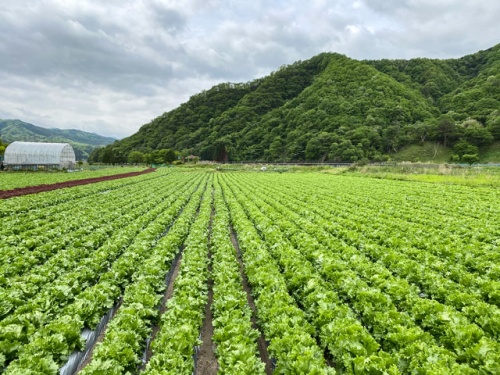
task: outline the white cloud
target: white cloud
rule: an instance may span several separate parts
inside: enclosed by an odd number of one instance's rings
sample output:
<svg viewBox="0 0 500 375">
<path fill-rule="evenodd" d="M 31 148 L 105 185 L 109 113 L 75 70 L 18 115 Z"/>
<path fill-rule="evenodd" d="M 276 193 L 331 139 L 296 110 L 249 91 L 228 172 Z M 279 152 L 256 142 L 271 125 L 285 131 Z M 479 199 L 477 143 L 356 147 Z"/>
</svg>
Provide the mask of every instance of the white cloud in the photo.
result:
<svg viewBox="0 0 500 375">
<path fill-rule="evenodd" d="M 42 126 L 67 128 L 72 127 L 120 137 L 134 133 L 140 126 L 166 111 L 173 109 L 191 96 L 220 82 L 233 81 L 247 81 L 267 74 L 283 65 L 306 59 L 325 51 L 339 52 L 356 59 L 430 57 L 459 57 L 499 43 L 500 27 L 495 17 L 500 13 L 500 3 L 492 0 L 477 2 L 466 0 L 338 0 L 286 1 L 184 0 L 18 0 L 2 5 L 0 13 L 0 118 L 16 118 Z"/>
</svg>

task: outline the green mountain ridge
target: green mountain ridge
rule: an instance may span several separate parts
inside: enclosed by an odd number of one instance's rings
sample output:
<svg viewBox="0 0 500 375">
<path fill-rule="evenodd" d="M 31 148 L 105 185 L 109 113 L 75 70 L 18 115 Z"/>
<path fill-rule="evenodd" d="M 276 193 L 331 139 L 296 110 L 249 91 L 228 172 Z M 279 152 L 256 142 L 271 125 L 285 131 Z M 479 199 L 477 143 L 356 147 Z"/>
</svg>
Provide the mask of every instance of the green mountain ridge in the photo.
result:
<svg viewBox="0 0 500 375">
<path fill-rule="evenodd" d="M 431 141 L 452 149 L 456 161 L 462 160 L 464 155 L 481 155 L 481 150 L 500 139 L 500 45 L 457 59 L 366 60 L 360 61 L 335 53 L 323 53 L 306 60 L 285 66 L 265 77 L 246 83 L 223 83 L 194 96 L 177 108 L 163 114 L 144 126 L 135 134 L 96 151 L 90 156 L 93 161 L 126 161 L 130 152 L 135 151 L 148 155 L 156 150 L 173 149 L 185 154 L 195 154 L 206 160 L 231 161 L 336 161 L 385 160 L 406 147 Z"/>
<path fill-rule="evenodd" d="M 15 119 L 17 120 L 0 120 L 0 132 L 2 141 L 6 143 L 11 143 L 15 141 L 44 142 L 67 143 L 71 144 L 75 152 L 76 160 L 87 159 L 94 149 L 108 145 L 116 141 L 115 138 L 101 136 L 97 134 L 74 129 L 70 129 L 44 128 L 28 123 Z"/>
</svg>

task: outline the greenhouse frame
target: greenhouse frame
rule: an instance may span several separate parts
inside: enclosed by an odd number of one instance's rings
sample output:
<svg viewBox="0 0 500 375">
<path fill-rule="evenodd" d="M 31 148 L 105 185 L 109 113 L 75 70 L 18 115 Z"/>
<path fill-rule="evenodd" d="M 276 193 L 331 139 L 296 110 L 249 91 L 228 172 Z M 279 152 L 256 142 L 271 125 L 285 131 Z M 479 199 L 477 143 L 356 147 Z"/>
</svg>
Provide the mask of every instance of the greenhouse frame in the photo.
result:
<svg viewBox="0 0 500 375">
<path fill-rule="evenodd" d="M 17 141 L 12 143 L 6 148 L 4 156 L 4 164 L 6 168 L 14 170 L 27 170 L 50 169 L 74 169 L 76 161 L 74 150 L 71 145 L 67 143 L 50 143 L 28 142 L 19 142 Z"/>
</svg>

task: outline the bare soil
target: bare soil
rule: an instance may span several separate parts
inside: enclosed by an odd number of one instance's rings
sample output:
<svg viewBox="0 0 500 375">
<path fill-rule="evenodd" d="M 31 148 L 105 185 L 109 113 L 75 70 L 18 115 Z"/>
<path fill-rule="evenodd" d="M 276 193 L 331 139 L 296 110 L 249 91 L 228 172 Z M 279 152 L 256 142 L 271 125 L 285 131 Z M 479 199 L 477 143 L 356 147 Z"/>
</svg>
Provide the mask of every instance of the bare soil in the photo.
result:
<svg viewBox="0 0 500 375">
<path fill-rule="evenodd" d="M 154 172 L 156 170 L 154 168 L 150 168 L 142 171 L 136 172 L 132 172 L 100 177 L 75 180 L 51 184 L 45 184 L 14 189 L 10 190 L 0 191 L 0 199 L 5 199 L 13 197 L 39 193 L 49 191 L 70 187 L 78 186 L 100 182 L 136 176 L 148 173 Z"/>
<path fill-rule="evenodd" d="M 259 331 L 260 335 L 257 341 L 259 353 L 262 361 L 265 365 L 265 371 L 267 375 L 271 375 L 273 372 L 273 366 L 271 361 L 269 355 L 267 348 L 268 346 L 264 337 L 263 333 L 258 329 L 256 315 L 256 306 L 252 296 L 252 291 L 245 273 L 241 255 L 241 250 L 235 233 L 233 229 L 231 229 L 231 241 L 235 249 L 240 268 L 240 272 L 242 279 L 243 288 L 246 293 L 247 297 L 247 301 L 252 310 L 252 315 L 251 319 L 253 328 Z"/>
<path fill-rule="evenodd" d="M 202 344 L 197 356 L 196 369 L 196 375 L 216 375 L 218 370 L 218 362 L 214 352 L 214 347 L 212 340 L 214 330 L 212 322 L 212 318 L 211 306 L 213 299 L 212 281 L 209 281 L 208 302 L 205 309 L 205 317 L 203 326 L 201 332 L 201 336 Z"/>
</svg>

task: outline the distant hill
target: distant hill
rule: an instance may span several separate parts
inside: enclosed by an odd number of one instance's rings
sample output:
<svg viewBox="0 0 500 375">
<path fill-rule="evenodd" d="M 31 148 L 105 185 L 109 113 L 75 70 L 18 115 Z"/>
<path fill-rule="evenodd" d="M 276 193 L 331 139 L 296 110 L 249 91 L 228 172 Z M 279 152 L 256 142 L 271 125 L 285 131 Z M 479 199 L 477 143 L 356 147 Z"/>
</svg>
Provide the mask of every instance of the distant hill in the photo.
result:
<svg viewBox="0 0 500 375">
<path fill-rule="evenodd" d="M 102 147 L 113 143 L 116 139 L 74 129 L 60 129 L 52 128 L 50 129 L 44 128 L 18 120 L 0 120 L 0 134 L 3 142 L 10 143 L 16 141 L 46 142 L 67 143 L 72 144 L 77 160 L 87 159 L 93 150 L 98 147 Z"/>
<path fill-rule="evenodd" d="M 160 149 L 173 149 L 188 154 L 200 155 L 204 160 L 263 161 L 364 161 L 390 159 L 405 148 L 430 142 L 444 146 L 455 161 L 460 161 L 464 155 L 484 155 L 483 150 L 500 142 L 500 44 L 489 49 L 456 59 L 367 60 L 358 61 L 336 53 L 323 53 L 310 59 L 282 67 L 268 76 L 246 83 L 223 83 L 193 96 L 187 102 L 143 125 L 137 133 L 94 152 L 90 158 L 96 161 L 104 160 L 125 161 L 131 151 L 139 151 L 147 156 Z"/>
</svg>

